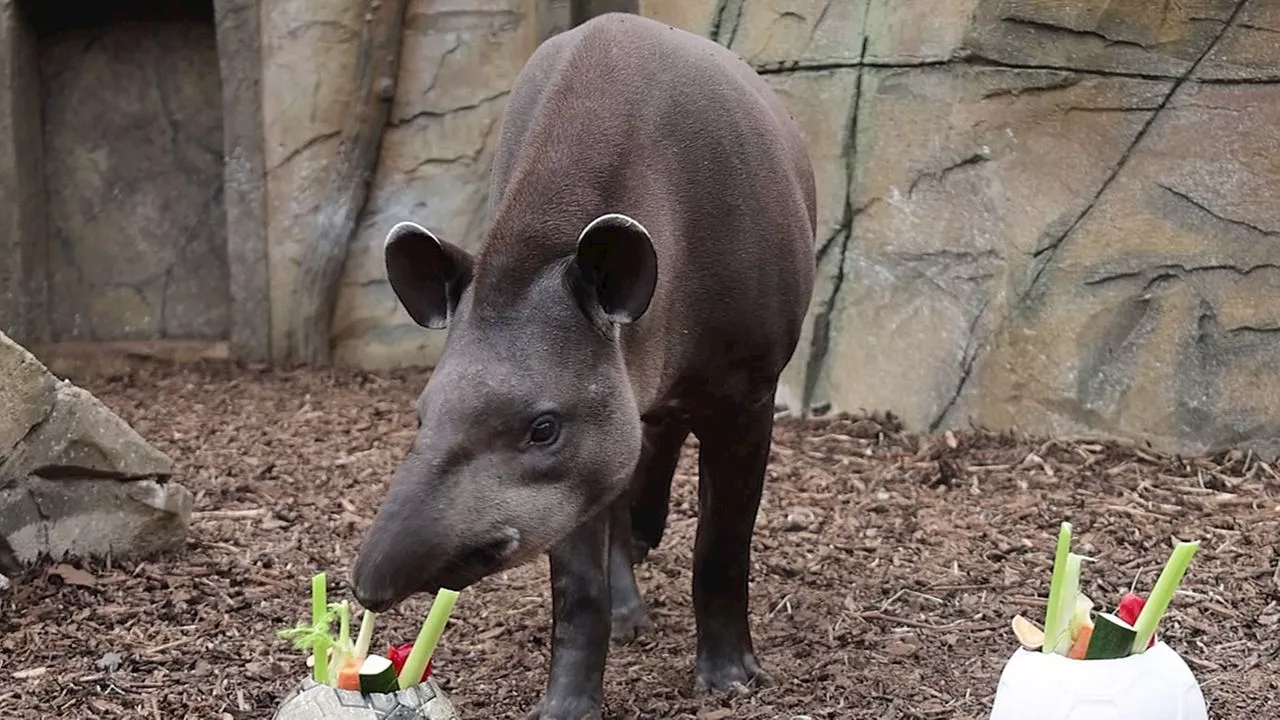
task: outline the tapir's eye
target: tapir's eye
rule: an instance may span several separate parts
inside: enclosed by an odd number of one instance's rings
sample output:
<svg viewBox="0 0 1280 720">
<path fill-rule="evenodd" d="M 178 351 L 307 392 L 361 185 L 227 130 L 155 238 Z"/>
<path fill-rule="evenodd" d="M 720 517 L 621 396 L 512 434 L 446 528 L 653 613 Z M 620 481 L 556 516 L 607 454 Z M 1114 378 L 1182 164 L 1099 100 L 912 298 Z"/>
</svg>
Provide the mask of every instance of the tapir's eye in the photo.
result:
<svg viewBox="0 0 1280 720">
<path fill-rule="evenodd" d="M 554 443 L 558 438 L 560 430 L 560 425 L 557 419 L 551 415 L 542 415 L 533 422 L 530 429 L 529 438 L 529 443 L 535 445 L 548 445 Z"/>
</svg>

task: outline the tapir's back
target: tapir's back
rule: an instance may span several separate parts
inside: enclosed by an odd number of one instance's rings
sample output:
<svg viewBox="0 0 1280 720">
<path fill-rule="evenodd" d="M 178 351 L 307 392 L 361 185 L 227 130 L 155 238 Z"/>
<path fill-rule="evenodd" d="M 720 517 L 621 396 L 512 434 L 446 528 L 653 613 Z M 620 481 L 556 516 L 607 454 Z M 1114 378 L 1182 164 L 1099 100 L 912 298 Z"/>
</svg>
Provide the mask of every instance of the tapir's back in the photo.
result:
<svg viewBox="0 0 1280 720">
<path fill-rule="evenodd" d="M 778 372 L 794 352 L 812 289 L 815 210 L 813 174 L 803 139 L 789 114 L 765 81 L 735 54 L 711 41 L 639 16 L 612 13 L 544 41 L 523 70 L 508 102 L 500 146 L 495 155 L 491 199 L 493 226 L 480 260 L 510 285 L 512 272 L 571 254 L 581 227 L 602 213 L 623 212 L 637 219 L 651 232 L 659 260 L 658 286 L 647 314 L 627 332 L 628 349 L 639 370 L 637 393 L 663 393 L 670 382 L 711 379 L 732 371 L 760 376 Z"/>
</svg>

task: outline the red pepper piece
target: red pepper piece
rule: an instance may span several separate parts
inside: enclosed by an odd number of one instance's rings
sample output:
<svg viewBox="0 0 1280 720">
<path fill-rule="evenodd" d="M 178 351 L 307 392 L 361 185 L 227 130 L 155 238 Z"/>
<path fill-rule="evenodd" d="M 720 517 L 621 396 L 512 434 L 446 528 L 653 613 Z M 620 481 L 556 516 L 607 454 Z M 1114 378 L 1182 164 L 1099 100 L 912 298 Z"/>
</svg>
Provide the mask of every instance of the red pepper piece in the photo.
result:
<svg viewBox="0 0 1280 720">
<path fill-rule="evenodd" d="M 1140 596 L 1134 593 L 1128 593 L 1123 596 L 1117 609 L 1117 617 L 1124 622 L 1134 626 L 1145 604 L 1145 600 Z M 1149 641 L 1148 648 L 1153 646 L 1156 638 L 1153 633 L 1153 637 Z"/>
<path fill-rule="evenodd" d="M 387 657 L 391 662 L 397 674 L 401 672 L 413 648 L 413 643 L 409 642 L 396 646 L 389 646 L 387 653 Z M 428 660 L 422 676 L 419 682 L 425 681 L 431 673 L 433 660 Z"/>
</svg>

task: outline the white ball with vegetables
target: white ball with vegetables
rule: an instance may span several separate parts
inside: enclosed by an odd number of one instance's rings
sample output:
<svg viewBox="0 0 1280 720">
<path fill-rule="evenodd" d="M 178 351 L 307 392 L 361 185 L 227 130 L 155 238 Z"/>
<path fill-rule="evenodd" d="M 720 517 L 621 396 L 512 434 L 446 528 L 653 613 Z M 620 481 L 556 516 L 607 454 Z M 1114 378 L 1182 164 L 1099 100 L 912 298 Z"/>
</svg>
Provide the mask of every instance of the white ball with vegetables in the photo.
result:
<svg viewBox="0 0 1280 720">
<path fill-rule="evenodd" d="M 1019 648 L 1006 664 L 999 681 L 990 720 L 1208 720 L 1206 705 L 1198 682 L 1182 658 L 1162 641 L 1139 654 L 1109 660 L 1081 660 Z"/>
</svg>

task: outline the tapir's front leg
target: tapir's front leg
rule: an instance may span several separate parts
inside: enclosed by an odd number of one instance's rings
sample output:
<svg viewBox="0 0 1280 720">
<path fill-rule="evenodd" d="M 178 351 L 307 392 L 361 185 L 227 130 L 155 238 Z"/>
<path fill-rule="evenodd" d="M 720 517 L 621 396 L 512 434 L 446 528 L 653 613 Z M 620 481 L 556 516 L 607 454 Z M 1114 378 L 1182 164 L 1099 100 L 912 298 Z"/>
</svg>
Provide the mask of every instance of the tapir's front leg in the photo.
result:
<svg viewBox="0 0 1280 720">
<path fill-rule="evenodd" d="M 748 584 L 750 549 L 770 452 L 773 412 L 771 392 L 767 401 L 743 408 L 729 408 L 708 418 L 694 429 L 700 440 L 699 517 L 694 546 L 693 597 L 697 635 L 695 688 L 699 693 L 726 690 L 736 683 L 769 686 L 774 681 L 760 668 L 753 647 L 748 618 Z"/>
<path fill-rule="evenodd" d="M 546 692 L 536 708 L 527 715 L 528 720 L 599 720 L 602 710 L 603 676 L 610 640 L 611 616 L 607 539 L 609 512 L 607 507 L 554 546 L 549 553 L 552 588 L 552 657 Z"/>
</svg>

